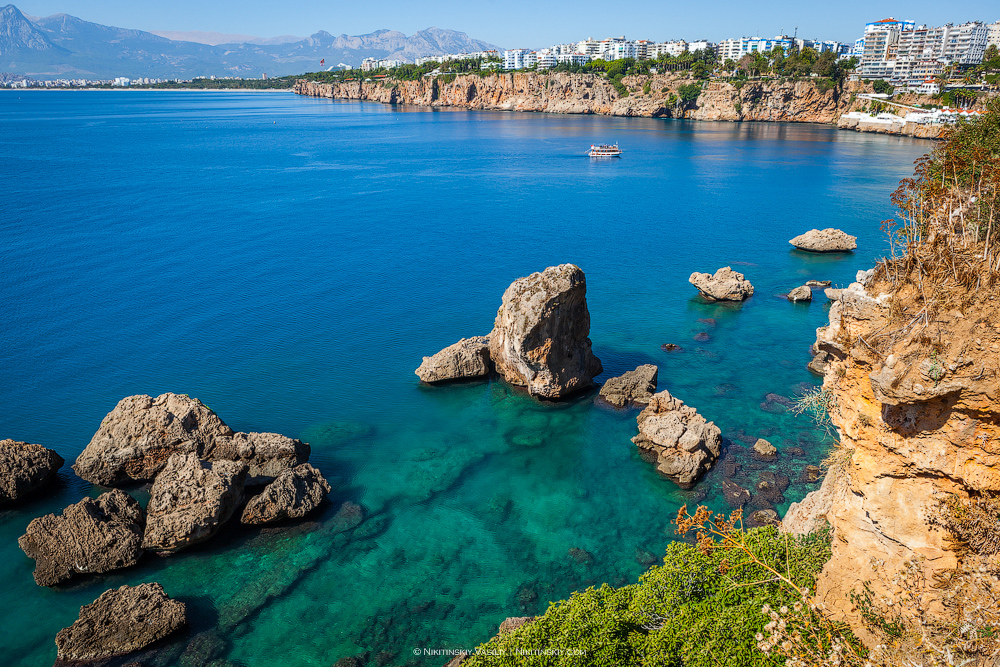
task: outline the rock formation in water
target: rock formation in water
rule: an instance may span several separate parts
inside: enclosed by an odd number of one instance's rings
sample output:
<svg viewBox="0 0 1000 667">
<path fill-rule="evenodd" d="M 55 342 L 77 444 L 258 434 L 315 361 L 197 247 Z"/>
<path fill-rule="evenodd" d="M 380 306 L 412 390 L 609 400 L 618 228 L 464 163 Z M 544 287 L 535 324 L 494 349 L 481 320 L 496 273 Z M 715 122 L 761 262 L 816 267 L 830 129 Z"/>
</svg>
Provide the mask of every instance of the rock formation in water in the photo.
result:
<svg viewBox="0 0 1000 667">
<path fill-rule="evenodd" d="M 583 271 L 571 264 L 562 264 L 514 281 L 505 292 L 489 340 L 490 357 L 498 373 L 510 384 L 526 387 L 531 395 L 552 399 L 563 397 L 594 385 L 593 378 L 602 372 L 601 362 L 592 352 L 589 338 L 590 318 L 586 300 L 586 281 Z"/>
<path fill-rule="evenodd" d="M 137 651 L 177 631 L 187 623 L 185 603 L 169 599 L 159 583 L 147 583 L 136 586 L 124 586 L 106 591 L 92 603 L 81 607 L 79 616 L 72 626 L 60 630 L 55 639 L 58 660 L 68 663 L 88 663 Z"/>
<path fill-rule="evenodd" d="M 231 517 L 242 502 L 246 471 L 246 464 L 225 460 L 210 462 L 203 461 L 193 454 L 176 454 L 170 458 L 153 483 L 147 508 L 147 524 L 142 546 L 150 550 L 171 553 L 207 540 Z"/>
<path fill-rule="evenodd" d="M 282 473 L 258 495 L 254 497 L 247 503 L 241 518 L 242 523 L 251 525 L 264 524 L 303 517 L 321 504 L 331 488 L 320 472 L 310 464 L 306 463 Z"/>
<path fill-rule="evenodd" d="M 52 586 L 80 574 L 101 573 L 134 565 L 140 559 L 144 525 L 144 513 L 138 502 L 121 490 L 113 490 L 94 499 L 88 498 L 67 507 L 60 516 L 51 514 L 32 520 L 18 543 L 25 554 L 36 561 L 34 579 L 39 585 Z"/>
<path fill-rule="evenodd" d="M 812 301 L 812 291 L 810 287 L 806 286 L 801 286 L 795 288 L 789 292 L 787 296 L 788 300 L 793 302 L 806 301 Z"/>
<path fill-rule="evenodd" d="M 609 403 L 618 407 L 623 407 L 630 404 L 646 405 L 656 390 L 658 371 L 658 367 L 651 364 L 646 364 L 637 367 L 635 370 L 629 371 L 620 376 L 608 379 L 603 385 L 600 391 L 600 396 Z"/>
<path fill-rule="evenodd" d="M 857 238 L 835 228 L 829 228 L 821 230 L 814 229 L 795 237 L 788 242 L 796 248 L 802 250 L 819 253 L 834 252 L 850 252 L 857 248 Z"/>
<path fill-rule="evenodd" d="M 93 483 L 108 486 L 152 480 L 173 454 L 199 454 L 218 436 L 233 436 L 233 431 L 211 410 L 197 400 L 184 395 L 167 393 L 154 398 L 144 395 L 125 397 L 104 419 L 98 431 L 76 461 L 73 468 L 80 477 Z"/>
<path fill-rule="evenodd" d="M 475 378 L 488 376 L 491 371 L 489 351 L 489 336 L 477 336 L 468 339 L 464 338 L 429 357 L 425 357 L 415 373 L 423 382 L 432 383 Z"/>
<path fill-rule="evenodd" d="M 713 422 L 708 422 L 696 410 L 670 395 L 668 391 L 662 391 L 652 396 L 648 405 L 637 417 L 639 432 L 632 440 L 640 449 L 648 451 L 655 456 L 658 471 L 667 476 L 682 488 L 689 488 L 708 470 L 712 467 L 719 456 L 722 442 L 721 431 Z"/>
<path fill-rule="evenodd" d="M 246 485 L 251 486 L 268 484 L 285 471 L 292 469 L 308 460 L 310 453 L 309 444 L 275 433 L 241 433 L 228 436 L 219 436 L 206 445 L 202 458 L 209 461 L 218 461 L 229 460 L 245 464 L 247 468 Z"/>
<path fill-rule="evenodd" d="M 0 507 L 20 500 L 54 480 L 64 461 L 57 453 L 40 445 L 6 439 L 0 441 Z"/>
<path fill-rule="evenodd" d="M 729 266 L 718 269 L 714 274 L 694 272 L 689 278 L 689 282 L 698 289 L 703 298 L 713 301 L 742 301 L 753 295 L 754 291 L 753 285 L 740 273 L 733 271 Z"/>
</svg>

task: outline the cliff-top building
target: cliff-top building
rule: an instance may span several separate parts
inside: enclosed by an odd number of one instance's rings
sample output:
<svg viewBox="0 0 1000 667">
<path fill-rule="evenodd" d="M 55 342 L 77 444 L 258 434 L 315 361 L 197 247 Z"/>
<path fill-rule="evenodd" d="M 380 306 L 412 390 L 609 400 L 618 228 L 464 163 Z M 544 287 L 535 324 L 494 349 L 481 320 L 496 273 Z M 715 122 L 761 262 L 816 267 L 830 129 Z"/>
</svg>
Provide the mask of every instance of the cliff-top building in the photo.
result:
<svg viewBox="0 0 1000 667">
<path fill-rule="evenodd" d="M 918 26 L 912 21 L 901 21 L 891 18 L 866 24 L 859 75 L 864 79 L 880 79 L 911 88 L 919 87 L 927 80 L 939 76 L 949 67 L 954 66 L 960 70 L 977 65 L 982 61 L 987 46 L 989 27 L 980 22 L 970 22 L 959 25 L 948 24 L 938 27 Z"/>
</svg>

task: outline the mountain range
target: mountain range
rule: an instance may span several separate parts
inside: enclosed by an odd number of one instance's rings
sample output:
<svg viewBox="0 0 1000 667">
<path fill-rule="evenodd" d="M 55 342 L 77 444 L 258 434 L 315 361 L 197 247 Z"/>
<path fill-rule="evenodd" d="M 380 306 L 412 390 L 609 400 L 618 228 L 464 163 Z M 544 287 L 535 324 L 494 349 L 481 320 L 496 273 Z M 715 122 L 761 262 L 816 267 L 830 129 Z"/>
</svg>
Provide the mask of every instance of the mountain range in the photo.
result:
<svg viewBox="0 0 1000 667">
<path fill-rule="evenodd" d="M 0 8 L 0 70 L 32 76 L 37 79 L 73 78 L 106 79 L 114 77 L 189 78 L 196 76 L 238 76 L 243 77 L 278 76 L 319 70 L 322 58 L 328 66 L 343 63 L 356 66 L 366 57 L 411 60 L 416 57 L 499 48 L 455 30 L 433 28 L 422 30 L 409 37 L 399 31 L 381 30 L 360 36 L 335 35 L 321 30 L 308 37 L 248 38 L 239 42 L 209 44 L 171 39 L 150 32 L 100 25 L 62 13 L 42 18 L 25 15 L 13 4 Z M 182 36 L 186 33 L 164 33 Z"/>
</svg>

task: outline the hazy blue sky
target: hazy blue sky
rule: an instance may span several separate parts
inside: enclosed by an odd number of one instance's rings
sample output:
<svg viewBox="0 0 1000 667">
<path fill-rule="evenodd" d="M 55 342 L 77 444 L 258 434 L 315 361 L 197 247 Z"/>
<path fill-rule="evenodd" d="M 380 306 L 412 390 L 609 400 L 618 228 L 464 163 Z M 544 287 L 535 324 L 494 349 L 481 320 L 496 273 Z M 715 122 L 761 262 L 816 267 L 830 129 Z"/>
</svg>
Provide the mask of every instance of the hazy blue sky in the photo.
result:
<svg viewBox="0 0 1000 667">
<path fill-rule="evenodd" d="M 781 30 L 790 35 L 797 25 L 800 37 L 850 41 L 859 37 L 865 22 L 892 16 L 932 24 L 973 20 L 1000 21 L 1000 3 L 995 0 L 908 0 L 894 3 L 881 0 L 813 3 L 805 1 L 750 2 L 746 0 L 679 1 L 675 0 L 507 0 L 384 0 L 372 2 L 322 2 L 318 0 L 244 0 L 236 1 L 199 0 L 13 0 L 24 13 L 40 16 L 63 12 L 97 23 L 146 30 L 201 30 L 269 37 L 287 34 L 305 36 L 322 29 L 335 34 L 363 34 L 385 27 L 408 33 L 432 26 L 451 28 L 506 48 L 538 48 L 554 43 L 620 35 L 657 40 L 706 38 L 712 40 L 751 35 L 774 36 Z"/>
</svg>

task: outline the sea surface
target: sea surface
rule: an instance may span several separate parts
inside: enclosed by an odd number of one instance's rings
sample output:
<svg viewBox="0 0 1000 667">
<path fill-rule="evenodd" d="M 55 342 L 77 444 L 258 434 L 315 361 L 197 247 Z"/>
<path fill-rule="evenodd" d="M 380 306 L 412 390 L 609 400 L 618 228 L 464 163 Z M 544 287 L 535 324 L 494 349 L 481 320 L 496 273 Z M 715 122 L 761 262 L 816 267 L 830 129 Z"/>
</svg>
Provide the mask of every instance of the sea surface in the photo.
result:
<svg viewBox="0 0 1000 667">
<path fill-rule="evenodd" d="M 191 629 L 164 643 L 152 665 L 326 666 L 359 654 L 372 665 L 441 665 L 447 658 L 426 653 L 474 646 L 490 637 L 504 617 L 540 614 L 550 602 L 591 585 L 632 583 L 675 537 L 670 521 L 684 502 L 727 509 L 721 495 L 722 464 L 692 491 L 681 491 L 636 455 L 636 410 L 619 411 L 595 404 L 595 390 L 556 404 L 539 402 L 497 380 L 428 388 L 413 375 L 422 358 L 466 336 L 488 333 L 508 283 L 551 265 L 572 262 L 586 271 L 594 348 L 609 378 L 646 362 L 659 365 L 659 384 L 722 427 L 729 456 L 744 464 L 736 482 L 750 487 L 762 470 L 779 470 L 793 479 L 778 512 L 818 485 L 798 481 L 805 466 L 822 461 L 830 439 L 805 416 L 796 416 L 767 394 L 791 399 L 819 383 L 805 368 L 816 328 L 826 322 L 827 300 L 792 305 L 780 295 L 812 278 L 847 285 L 887 249 L 878 223 L 892 215 L 889 194 L 931 142 L 862 134 L 817 125 L 729 123 L 410 108 L 306 98 L 284 93 L 3 91 L 0 99 L 0 436 L 51 446 L 67 460 L 56 489 L 0 517 L 0 663 L 12 667 L 51 665 L 56 633 L 107 588 L 156 580 L 189 606 Z M 182 392 L 202 399 L 236 430 L 278 432 L 305 440 L 333 488 L 328 505 L 302 523 L 266 530 L 229 526 L 208 544 L 164 559 L 149 555 L 137 567 L 51 589 L 37 587 L 17 542 L 30 520 L 102 491 L 74 476 L 69 466 L 122 396 Z M 741 306 L 702 303 L 687 276 L 728 265 L 748 276 L 757 293 Z M 818 256 L 794 251 L 787 240 L 810 228 L 838 227 L 859 237 L 856 254 Z M 345 500 L 364 506 L 366 522 L 346 533 L 333 517 Z M 745 447 L 762 436 L 782 450 L 776 463 L 756 464 Z M 592 160 L 583 155 L 591 143 L 612 141 L 624 148 L 621 159 Z"/>
</svg>

